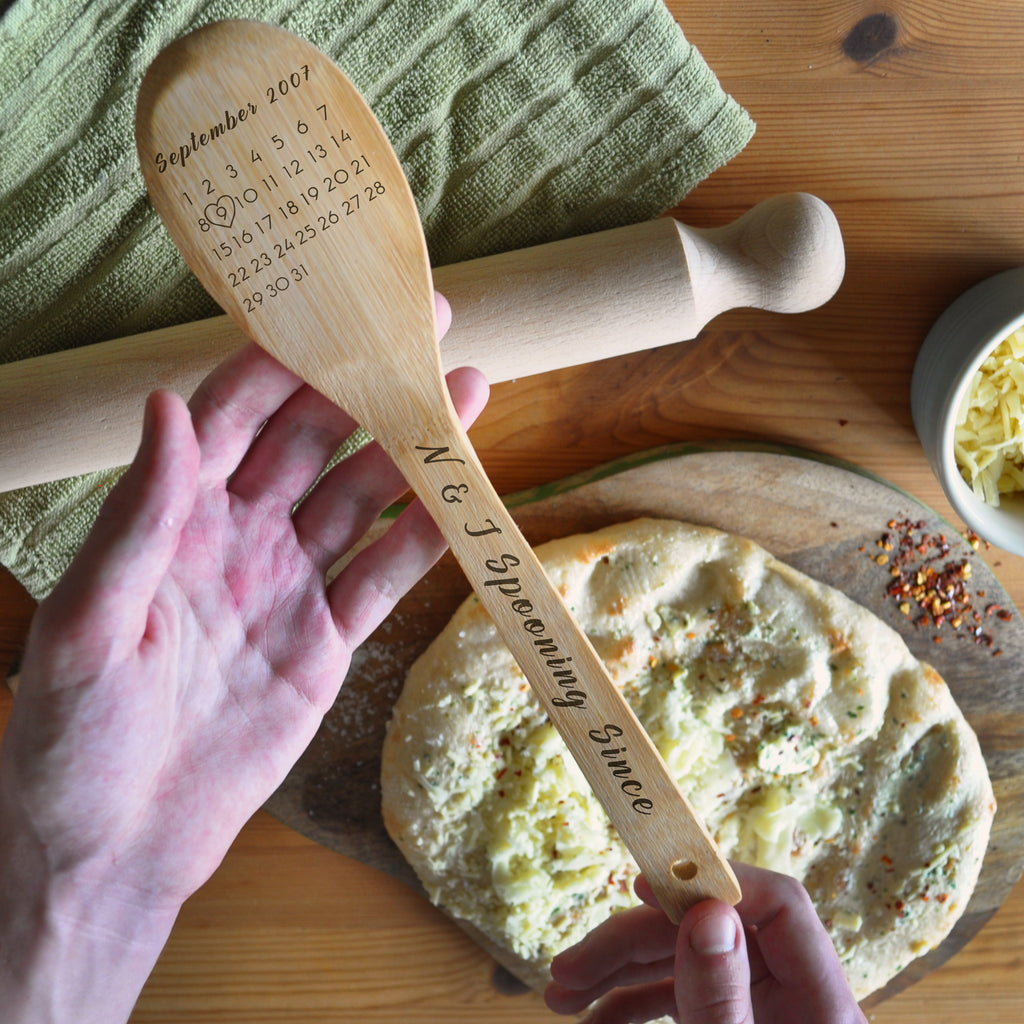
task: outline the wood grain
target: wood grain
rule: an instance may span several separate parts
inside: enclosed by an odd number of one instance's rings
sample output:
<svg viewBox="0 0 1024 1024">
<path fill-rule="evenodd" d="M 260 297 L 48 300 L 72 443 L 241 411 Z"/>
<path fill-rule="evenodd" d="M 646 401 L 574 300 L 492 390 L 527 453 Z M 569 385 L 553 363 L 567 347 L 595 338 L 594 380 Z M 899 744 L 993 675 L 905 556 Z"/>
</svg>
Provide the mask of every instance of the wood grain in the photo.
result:
<svg viewBox="0 0 1024 1024">
<path fill-rule="evenodd" d="M 760 199 L 795 187 L 824 197 L 840 218 L 847 250 L 847 275 L 837 297 L 820 310 L 795 316 L 735 311 L 719 317 L 695 341 L 499 385 L 472 437 L 501 493 L 523 490 L 659 444 L 720 438 L 762 439 L 797 444 L 848 460 L 888 479 L 956 522 L 926 464 L 909 417 L 909 382 L 915 354 L 931 322 L 963 289 L 992 273 L 1024 262 L 1024 205 L 1018 160 L 1024 138 L 1024 110 L 1011 99 L 1024 92 L 1024 23 L 1017 0 L 892 0 L 881 7 L 898 23 L 897 43 L 865 61 L 845 56 L 842 42 L 880 6 L 863 0 L 721 0 L 713 5 L 669 0 L 669 7 L 725 85 L 756 117 L 759 132 L 742 154 L 696 189 L 675 212 L 689 225 L 727 224 Z M 501 995 L 486 957 L 402 883 L 316 844 L 261 812 L 244 831 L 215 878 L 188 904 L 134 1016 L 135 1022 L 293 1024 L 351 1017 L 383 1024 L 488 1020 L 548 1024 L 556 1019 L 536 997 Z M 870 1011 L 872 1024 L 1020 1024 L 1024 993 L 1024 886 L 1017 885 L 1002 908 L 964 949 L 929 977 Z M 26 598 L 7 576 L 0 591 L 0 657 L 15 657 L 23 635 Z M 993 549 L 981 553 L 1019 606 L 1024 605 L 1024 559 Z M 7 694 L 0 697 L 0 721 L 10 708 Z"/>
</svg>

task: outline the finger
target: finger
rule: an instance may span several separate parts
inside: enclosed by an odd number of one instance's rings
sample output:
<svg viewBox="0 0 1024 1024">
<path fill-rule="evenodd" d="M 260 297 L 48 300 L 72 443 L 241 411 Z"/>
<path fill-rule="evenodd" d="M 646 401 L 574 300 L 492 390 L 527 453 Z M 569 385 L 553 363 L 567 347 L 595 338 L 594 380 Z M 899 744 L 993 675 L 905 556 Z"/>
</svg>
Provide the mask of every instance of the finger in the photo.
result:
<svg viewBox="0 0 1024 1024">
<path fill-rule="evenodd" d="M 645 904 L 656 909 L 661 909 L 660 904 L 645 876 L 641 874 L 635 879 L 634 886 L 634 890 L 636 894 Z"/>
<path fill-rule="evenodd" d="M 267 420 L 232 475 L 229 484 L 230 492 L 245 501 L 271 501 L 279 504 L 284 514 L 288 514 L 315 482 L 341 445 L 357 427 L 355 421 L 334 403 L 309 386 L 300 388 Z"/>
<path fill-rule="evenodd" d="M 290 510 L 312 486 L 343 443 L 359 425 L 346 412 L 293 375 L 253 343 L 225 362 L 199 387 L 192 403 L 206 460 L 204 480 L 218 481 L 231 475 L 231 492 L 244 500 L 275 500 Z M 451 310 L 446 298 L 434 292 L 438 337 L 443 337 L 451 324 Z"/>
<path fill-rule="evenodd" d="M 676 938 L 676 928 L 660 910 L 642 906 L 615 914 L 603 922 L 580 942 L 557 955 L 551 965 L 552 979 L 562 987 L 590 993 L 589 1001 L 610 988 L 623 970 L 635 965 L 662 963 L 673 955 Z"/>
<path fill-rule="evenodd" d="M 725 902 L 709 900 L 697 904 L 685 914 L 679 928 L 675 961 L 675 996 L 680 1019 L 688 1024 L 754 1024 L 750 990 L 750 978 L 742 925 L 738 913 Z"/>
<path fill-rule="evenodd" d="M 736 909 L 746 923 L 756 929 L 754 946 L 765 973 L 786 989 L 814 993 L 814 998 L 829 1006 L 845 1006 L 853 1002 L 838 956 L 804 886 L 788 876 L 745 865 L 733 865 L 744 895 Z M 753 975 L 756 982 L 762 972 Z M 756 970 L 758 965 L 755 961 L 751 966 Z"/>
<path fill-rule="evenodd" d="M 434 565 L 448 547 L 441 533 L 419 500 L 412 502 L 382 537 L 355 556 L 328 588 L 328 596 L 337 627 L 352 645 L 359 645 L 381 623 L 401 597 Z M 388 505 L 407 491 L 407 484 L 388 458 L 376 446 L 363 451 L 330 472 L 296 514 L 296 527 L 307 546 L 315 542 L 324 562 L 333 561 L 357 540 Z M 465 367 L 447 376 L 454 405 L 465 425 L 469 425 L 484 407 L 489 389 L 481 373 Z"/>
<path fill-rule="evenodd" d="M 233 474 L 266 421 L 294 394 L 303 386 L 302 381 L 251 341 L 226 359 L 200 384 L 189 403 L 202 459 L 200 474 L 200 485 L 219 483 Z"/>
<path fill-rule="evenodd" d="M 435 291 L 434 295 L 435 303 L 435 313 L 438 337 L 442 339 L 449 329 L 452 321 L 452 311 L 448 300 L 441 294 Z"/>
<path fill-rule="evenodd" d="M 555 980 L 547 986 L 544 995 L 547 1006 L 555 1012 L 565 1014 L 578 1013 L 610 992 L 620 989 L 636 990 L 669 982 L 668 993 L 669 1003 L 673 1000 L 671 984 L 674 968 L 674 950 L 672 955 L 664 959 L 645 963 L 630 963 L 612 973 L 590 988 L 576 989 L 561 985 Z"/>
<path fill-rule="evenodd" d="M 149 607 L 173 557 L 195 497 L 199 452 L 188 411 L 179 395 L 161 390 L 148 398 L 144 420 L 143 434 L 136 457 L 106 500 L 89 535 L 67 571 L 39 611 L 44 622 L 53 616 L 62 623 L 59 634 L 77 654 L 75 668 L 87 673 L 98 667 L 89 661 L 123 656 L 139 644 L 146 628 Z"/>
<path fill-rule="evenodd" d="M 445 551 L 446 545 L 436 526 L 419 502 L 413 502 L 396 520 L 382 537 L 358 553 L 328 587 L 327 595 L 337 629 L 351 650 L 362 644 L 390 613 L 401 598 L 436 562 Z"/>
<path fill-rule="evenodd" d="M 660 983 L 613 990 L 593 1006 L 579 1024 L 642 1024 L 668 1017 L 675 1017 L 676 1011 L 672 982 L 670 978 Z"/>
<path fill-rule="evenodd" d="M 378 518 L 383 510 L 403 496 L 408 490 L 408 483 L 379 445 L 373 444 L 352 455 L 328 472 L 295 513 L 295 528 L 300 540 L 310 553 L 325 569 L 354 544 Z M 487 402 L 488 390 L 485 378 L 475 370 L 463 368 L 448 375 L 448 384 L 453 402 L 464 424 L 473 422 Z M 439 533 L 428 520 L 418 520 L 414 535 L 419 536 L 430 552 L 427 568 L 444 552 L 444 544 Z M 419 558 L 416 565 L 422 567 L 425 563 Z"/>
<path fill-rule="evenodd" d="M 244 500 L 275 500 L 290 511 L 316 481 L 342 444 L 359 426 L 351 416 L 313 388 L 306 386 L 298 389 L 266 420 L 252 444 L 232 476 L 230 491 Z M 435 292 L 435 306 L 439 338 L 444 336 L 451 324 L 451 310 L 446 298 Z M 230 379 L 237 384 L 238 374 L 232 369 Z"/>
</svg>

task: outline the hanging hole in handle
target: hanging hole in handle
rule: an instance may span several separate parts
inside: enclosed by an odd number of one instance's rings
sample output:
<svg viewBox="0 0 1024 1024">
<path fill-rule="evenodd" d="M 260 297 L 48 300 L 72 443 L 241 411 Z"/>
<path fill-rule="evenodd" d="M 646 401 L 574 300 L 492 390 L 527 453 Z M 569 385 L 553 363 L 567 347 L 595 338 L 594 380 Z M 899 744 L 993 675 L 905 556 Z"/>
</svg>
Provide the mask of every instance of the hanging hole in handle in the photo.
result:
<svg viewBox="0 0 1024 1024">
<path fill-rule="evenodd" d="M 681 860 L 674 863 L 671 868 L 672 874 L 678 879 L 684 881 L 691 881 L 698 875 L 698 867 L 695 862 L 686 860 Z"/>
</svg>

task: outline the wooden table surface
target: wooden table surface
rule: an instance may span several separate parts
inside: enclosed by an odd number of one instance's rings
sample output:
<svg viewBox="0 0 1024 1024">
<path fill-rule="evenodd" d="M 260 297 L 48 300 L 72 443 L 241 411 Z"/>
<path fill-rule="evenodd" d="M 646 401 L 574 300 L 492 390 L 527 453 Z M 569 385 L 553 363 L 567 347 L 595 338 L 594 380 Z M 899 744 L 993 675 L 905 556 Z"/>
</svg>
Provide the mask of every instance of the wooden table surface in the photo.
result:
<svg viewBox="0 0 1024 1024">
<path fill-rule="evenodd" d="M 878 5 L 854 0 L 716 0 L 669 0 L 669 6 L 722 81 L 758 121 L 758 134 L 742 154 L 700 186 L 678 210 L 682 219 L 699 227 L 725 223 L 770 194 L 795 190 L 813 191 L 833 207 L 844 229 L 848 274 L 837 297 L 820 310 L 794 317 L 742 311 L 719 317 L 695 341 L 500 385 L 473 437 L 499 492 L 509 493 L 591 467 L 627 453 L 681 440 L 757 438 L 799 445 L 855 462 L 905 489 L 959 525 L 926 464 L 910 418 L 909 386 L 915 355 L 930 324 L 958 294 L 981 278 L 1024 261 L 1024 61 L 1024 20 L 1019 0 L 892 0 Z M 554 1021 L 537 996 L 505 994 L 496 986 L 491 963 L 459 931 L 401 883 L 315 844 L 260 813 L 246 827 L 215 878 L 186 907 L 132 1019 L 140 1024 L 219 1022 L 361 1022 Z M 965 949 L 929 978 L 870 1011 L 878 1024 L 957 1021 L 1019 1024 L 1024 1004 L 1024 885 L 1018 885 L 1000 911 Z M 33 605 L 9 575 L 0 579 L 0 669 L 16 658 Z M 983 553 L 1019 606 L 1024 605 L 1024 560 L 994 548 Z M 11 697 L 2 692 L 0 726 L 6 722 Z"/>
</svg>

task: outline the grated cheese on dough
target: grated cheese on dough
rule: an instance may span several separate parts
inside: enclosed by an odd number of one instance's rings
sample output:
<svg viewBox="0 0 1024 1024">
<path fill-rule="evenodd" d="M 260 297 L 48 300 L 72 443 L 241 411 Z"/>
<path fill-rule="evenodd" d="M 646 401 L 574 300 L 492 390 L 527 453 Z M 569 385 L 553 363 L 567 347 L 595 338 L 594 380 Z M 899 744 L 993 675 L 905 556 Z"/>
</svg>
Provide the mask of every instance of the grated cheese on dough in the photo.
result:
<svg viewBox="0 0 1024 1024">
<path fill-rule="evenodd" d="M 780 563 L 754 543 L 709 529 L 663 520 L 635 520 L 591 534 L 552 542 L 536 550 L 553 582 L 564 593 L 615 681 L 724 853 L 735 859 L 780 871 L 803 881 L 830 933 L 855 993 L 862 998 L 942 939 L 966 907 L 984 856 L 995 803 L 980 747 L 939 675 L 913 657 L 895 632 L 847 598 Z M 614 913 L 636 903 L 631 887 L 638 869 L 476 598 L 471 596 L 411 670 L 389 726 L 383 753 L 382 786 L 384 823 L 433 900 L 524 981 L 541 989 L 552 957 Z"/>
</svg>

